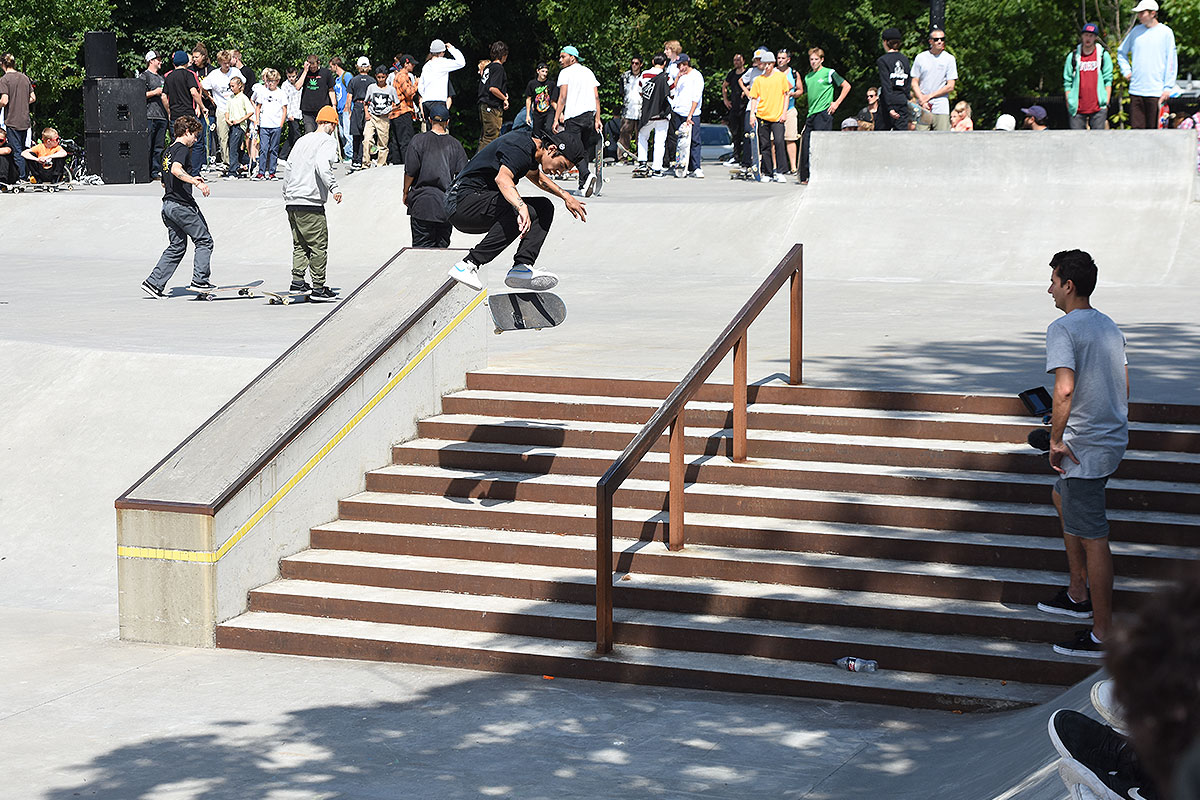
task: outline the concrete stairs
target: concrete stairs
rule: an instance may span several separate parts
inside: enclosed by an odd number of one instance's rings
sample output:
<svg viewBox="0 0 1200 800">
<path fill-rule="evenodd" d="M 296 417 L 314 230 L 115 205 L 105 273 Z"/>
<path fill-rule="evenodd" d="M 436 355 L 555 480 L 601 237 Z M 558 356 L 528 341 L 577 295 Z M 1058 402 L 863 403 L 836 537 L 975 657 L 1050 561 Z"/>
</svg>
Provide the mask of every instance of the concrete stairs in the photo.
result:
<svg viewBox="0 0 1200 800">
<path fill-rule="evenodd" d="M 465 390 L 443 399 L 443 414 L 421 422 L 419 439 L 394 447 L 393 464 L 366 474 L 365 491 L 341 501 L 338 520 L 311 529 L 311 549 L 281 561 L 281 579 L 250 593 L 249 611 L 217 629 L 221 647 L 967 710 L 1009 708 L 1044 702 L 1097 668 L 1097 661 L 1059 656 L 1048 646 L 1084 626 L 1039 612 L 1034 605 L 1064 585 L 1065 557 L 1049 494 L 1053 478 L 1044 458 L 1023 442 L 1034 424 L 1015 399 L 848 391 L 776 386 L 751 388 L 749 464 L 731 462 L 729 387 L 708 386 L 688 408 L 686 549 L 666 551 L 667 437 L 618 490 L 615 507 L 614 654 L 595 656 L 594 484 L 673 387 L 665 383 L 473 373 Z M 1135 406 L 1129 455 L 1108 487 L 1118 607 L 1128 609 L 1200 553 L 1200 412 L 1190 407 Z M 839 670 L 831 662 L 844 654 L 877 659 L 880 672 L 860 675 Z"/>
</svg>

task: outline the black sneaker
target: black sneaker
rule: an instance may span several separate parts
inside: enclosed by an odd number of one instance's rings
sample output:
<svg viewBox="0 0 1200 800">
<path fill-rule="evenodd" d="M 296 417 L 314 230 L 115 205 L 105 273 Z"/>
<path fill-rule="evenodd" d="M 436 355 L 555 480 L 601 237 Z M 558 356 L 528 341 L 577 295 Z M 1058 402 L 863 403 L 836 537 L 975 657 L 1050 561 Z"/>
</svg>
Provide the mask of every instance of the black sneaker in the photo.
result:
<svg viewBox="0 0 1200 800">
<path fill-rule="evenodd" d="M 1090 619 L 1094 615 L 1090 598 L 1082 602 L 1076 602 L 1070 596 L 1067 588 L 1062 588 L 1052 600 L 1038 603 L 1037 608 L 1042 611 L 1071 617 L 1079 619 Z"/>
<path fill-rule="evenodd" d="M 1127 739 L 1105 725 L 1071 709 L 1061 709 L 1053 713 L 1048 722 L 1048 733 L 1055 748 L 1064 759 L 1072 760 L 1070 775 L 1060 769 L 1060 774 L 1068 785 L 1079 784 L 1087 786 L 1098 796 L 1150 800 L 1157 797 L 1157 791 L 1144 771 L 1136 754 Z M 1101 792 L 1099 784 L 1108 791 Z"/>
<path fill-rule="evenodd" d="M 153 286 L 148 279 L 142 282 L 141 287 L 148 295 L 156 299 L 166 298 L 168 295 L 164 290 Z"/>
<path fill-rule="evenodd" d="M 1090 628 L 1077 632 L 1073 640 L 1053 645 L 1054 651 L 1059 654 L 1095 658 L 1104 658 L 1104 645 L 1093 640 Z"/>
<path fill-rule="evenodd" d="M 197 290 L 210 290 L 218 287 L 207 280 L 193 280 L 190 285 L 190 288 Z"/>
<path fill-rule="evenodd" d="M 294 292 L 306 292 L 310 291 L 311 287 L 306 281 L 299 281 L 293 280 L 290 285 L 289 291 Z"/>
<path fill-rule="evenodd" d="M 338 295 L 326 286 L 321 286 L 313 289 L 310 295 L 311 298 L 326 299 L 333 299 Z"/>
</svg>

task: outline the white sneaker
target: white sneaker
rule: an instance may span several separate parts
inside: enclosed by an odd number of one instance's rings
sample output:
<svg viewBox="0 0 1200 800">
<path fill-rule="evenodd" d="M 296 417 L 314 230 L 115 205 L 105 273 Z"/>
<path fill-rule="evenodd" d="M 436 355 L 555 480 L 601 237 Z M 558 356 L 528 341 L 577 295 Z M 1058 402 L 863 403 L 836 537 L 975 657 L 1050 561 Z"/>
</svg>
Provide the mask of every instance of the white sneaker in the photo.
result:
<svg viewBox="0 0 1200 800">
<path fill-rule="evenodd" d="M 786 183 L 787 181 L 786 177 L 781 173 L 776 173 L 773 178 L 773 181 L 777 183 Z"/>
<path fill-rule="evenodd" d="M 479 266 L 469 262 L 464 259 L 451 267 L 448 272 L 449 277 L 473 289 L 478 290 L 482 289 L 482 283 L 478 274 Z"/>
<path fill-rule="evenodd" d="M 704 174 L 700 168 L 697 168 L 689 173 L 689 177 L 696 178 L 705 178 Z"/>
<path fill-rule="evenodd" d="M 547 291 L 554 288 L 558 282 L 558 277 L 554 273 L 523 265 L 514 265 L 509 271 L 505 280 L 505 285 L 511 288 L 538 291 Z"/>
<path fill-rule="evenodd" d="M 594 192 L 596 181 L 596 177 L 594 173 L 591 173 L 580 187 L 583 196 L 587 197 L 591 197 Z"/>
<path fill-rule="evenodd" d="M 772 178 L 765 175 L 761 175 L 757 178 L 758 182 L 769 183 L 773 181 Z"/>
<path fill-rule="evenodd" d="M 1126 733 L 1123 708 L 1117 702 L 1114 696 L 1113 679 L 1107 679 L 1093 684 L 1090 694 L 1091 701 L 1093 706 L 1102 719 L 1119 733 Z"/>
</svg>

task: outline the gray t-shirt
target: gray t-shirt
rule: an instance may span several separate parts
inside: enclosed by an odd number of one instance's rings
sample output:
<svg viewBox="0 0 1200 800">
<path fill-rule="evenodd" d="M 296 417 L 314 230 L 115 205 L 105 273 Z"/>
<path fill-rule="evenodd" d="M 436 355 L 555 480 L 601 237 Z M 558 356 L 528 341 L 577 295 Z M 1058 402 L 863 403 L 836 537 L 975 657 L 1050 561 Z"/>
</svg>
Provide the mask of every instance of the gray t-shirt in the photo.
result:
<svg viewBox="0 0 1200 800">
<path fill-rule="evenodd" d="M 922 94 L 928 95 L 946 86 L 949 80 L 957 80 L 958 76 L 955 56 L 944 51 L 938 56 L 927 50 L 918 54 L 912 64 L 911 77 L 917 78 Z M 945 115 L 950 113 L 948 96 L 943 95 L 931 101 L 931 113 Z"/>
<path fill-rule="evenodd" d="M 1077 309 L 1051 323 L 1046 334 L 1046 369 L 1049 374 L 1061 367 L 1071 368 L 1076 373 L 1072 402 L 1063 438 L 1080 463 L 1076 463 L 1067 456 L 1062 463 L 1067 478 L 1102 478 L 1113 474 L 1123 456 L 1128 442 L 1128 408 L 1126 372 L 1125 337 L 1115 323 L 1104 314 L 1094 309 Z"/>
<path fill-rule="evenodd" d="M 157 95 L 146 100 L 147 114 L 148 119 L 168 120 L 168 116 L 162 102 L 162 95 Z M 145 69 L 139 76 L 145 83 L 147 92 L 163 88 L 165 82 L 163 76 Z"/>
</svg>

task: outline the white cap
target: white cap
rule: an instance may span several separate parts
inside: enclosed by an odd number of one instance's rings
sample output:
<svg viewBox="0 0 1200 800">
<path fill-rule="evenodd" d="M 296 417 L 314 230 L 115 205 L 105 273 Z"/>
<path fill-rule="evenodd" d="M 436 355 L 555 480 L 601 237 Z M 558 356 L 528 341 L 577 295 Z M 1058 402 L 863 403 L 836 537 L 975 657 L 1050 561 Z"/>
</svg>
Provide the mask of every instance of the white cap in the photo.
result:
<svg viewBox="0 0 1200 800">
<path fill-rule="evenodd" d="M 442 53 L 447 50 L 445 43 L 440 39 L 434 39 L 431 43 L 429 51 L 431 54 Z"/>
<path fill-rule="evenodd" d="M 843 131 L 851 128 L 856 129 L 859 127 L 857 118 L 847 117 L 841 122 L 840 127 Z"/>
<path fill-rule="evenodd" d="M 1159 11 L 1159 4 L 1154 0 L 1142 0 L 1133 8 L 1133 13 L 1137 13 L 1145 10 L 1154 11 Z"/>
<path fill-rule="evenodd" d="M 1012 114 L 1003 114 L 998 117 L 994 127 L 995 130 L 1006 131 L 1015 131 L 1016 125 L 1016 121 Z"/>
<path fill-rule="evenodd" d="M 147 63 L 158 58 L 158 56 L 155 51 L 151 50 L 146 53 L 145 60 Z"/>
<path fill-rule="evenodd" d="M 362 67 L 370 67 L 370 61 L 368 57 L 364 56 L 360 56 L 357 60 L 357 66 L 361 68 Z"/>
<path fill-rule="evenodd" d="M 769 51 L 765 49 L 760 49 L 755 52 L 753 58 L 759 59 L 760 61 L 765 60 L 774 61 L 775 59 L 774 55 Z"/>
</svg>

